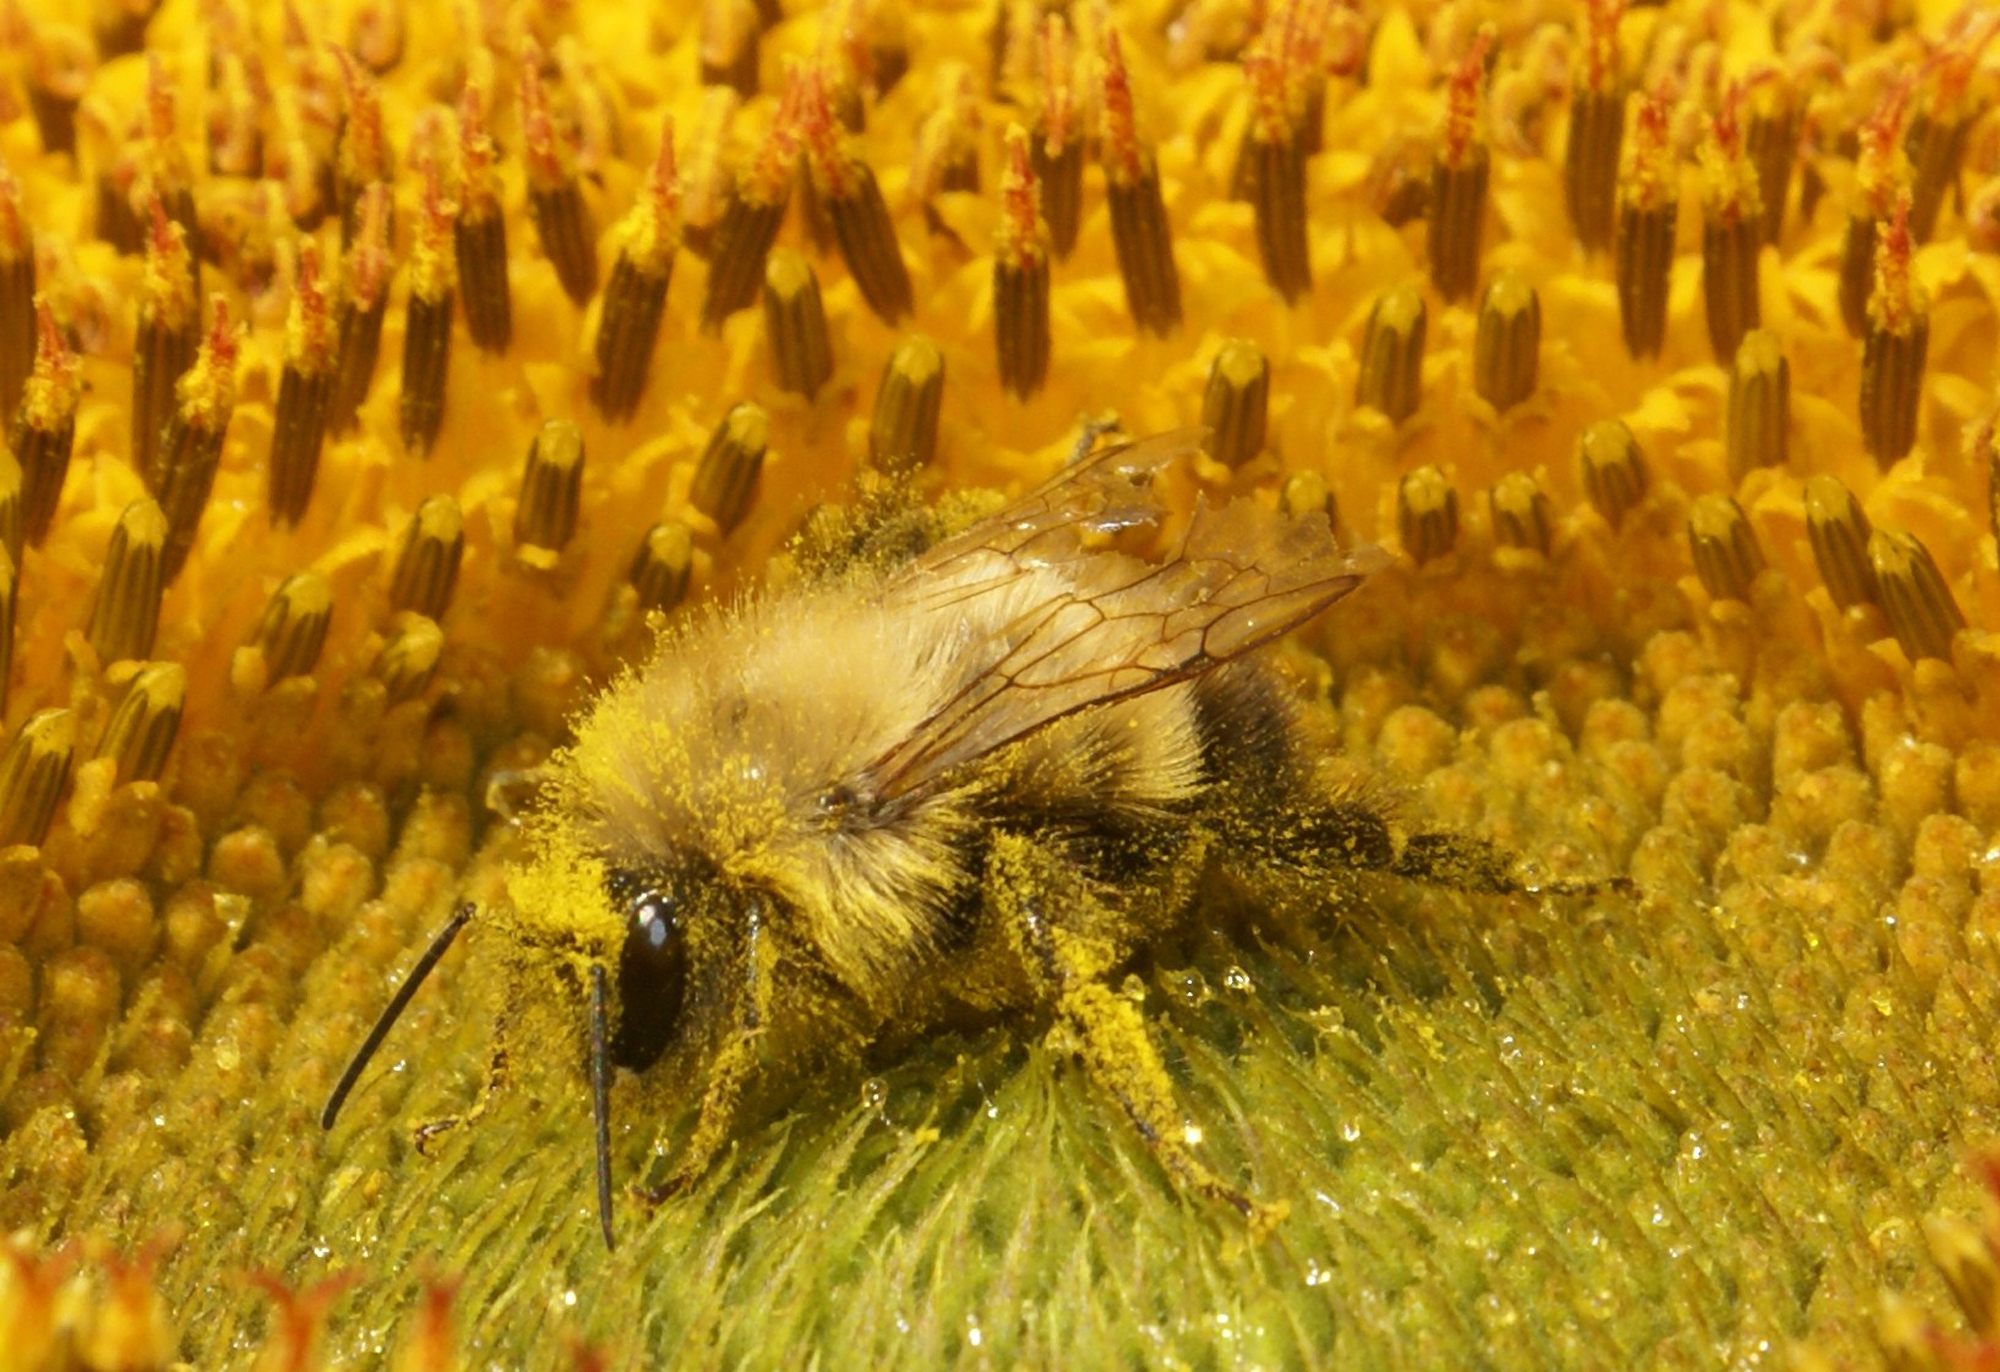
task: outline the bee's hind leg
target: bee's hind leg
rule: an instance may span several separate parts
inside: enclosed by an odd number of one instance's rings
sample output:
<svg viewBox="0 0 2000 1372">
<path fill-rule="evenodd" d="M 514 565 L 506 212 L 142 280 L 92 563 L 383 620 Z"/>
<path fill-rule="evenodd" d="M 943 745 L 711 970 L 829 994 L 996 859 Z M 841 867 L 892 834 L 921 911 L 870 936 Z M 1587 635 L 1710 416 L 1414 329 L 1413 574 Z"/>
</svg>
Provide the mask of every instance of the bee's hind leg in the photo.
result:
<svg viewBox="0 0 2000 1372">
<path fill-rule="evenodd" d="M 743 913 L 740 936 L 733 939 L 724 976 L 728 991 L 723 1023 L 712 1051 L 704 1055 L 705 1081 L 694 1130 L 681 1150 L 673 1172 L 657 1187 L 635 1189 L 639 1201 L 649 1209 L 692 1188 L 708 1171 L 730 1137 L 746 1087 L 759 1066 L 761 1042 L 770 1016 L 775 949 L 764 929 L 761 911 L 753 905 Z"/>
<path fill-rule="evenodd" d="M 1247 1220 L 1256 1236 L 1269 1231 L 1285 1214 L 1286 1206 L 1261 1203 L 1219 1178 L 1195 1153 L 1169 1077 L 1138 1008 L 1108 983 L 1119 954 L 1117 941 L 1093 932 L 1093 927 L 1114 928 L 1118 919 L 1093 895 L 1083 877 L 1052 850 L 1018 834 L 996 835 L 988 859 L 984 892 L 987 915 L 997 920 L 1038 1001 L 1054 1014 L 1057 1034 L 1073 1047 L 1100 1088 L 1113 1098 L 1177 1184 L 1228 1204 Z"/>
</svg>

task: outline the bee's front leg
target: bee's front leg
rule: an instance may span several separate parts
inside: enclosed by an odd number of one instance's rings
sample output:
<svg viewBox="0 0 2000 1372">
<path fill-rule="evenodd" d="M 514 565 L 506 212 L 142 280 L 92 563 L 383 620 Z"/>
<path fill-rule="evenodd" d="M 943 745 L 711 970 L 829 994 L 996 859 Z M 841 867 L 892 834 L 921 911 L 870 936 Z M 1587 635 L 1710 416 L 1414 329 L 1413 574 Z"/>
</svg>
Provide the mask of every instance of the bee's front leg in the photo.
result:
<svg viewBox="0 0 2000 1372">
<path fill-rule="evenodd" d="M 765 929 L 761 908 L 753 905 L 743 912 L 739 935 L 732 939 L 723 973 L 725 991 L 721 1024 L 704 1062 L 705 1082 L 696 1124 L 671 1174 L 659 1187 L 638 1189 L 640 1202 L 650 1208 L 690 1189 L 705 1175 L 728 1140 L 746 1087 L 760 1063 L 760 1048 L 770 1017 L 775 949 Z"/>
<path fill-rule="evenodd" d="M 1248 1220 L 1254 1234 L 1261 1235 L 1283 1218 L 1287 1206 L 1262 1204 L 1217 1176 L 1195 1153 L 1170 1080 L 1138 1008 L 1108 983 L 1120 955 L 1116 941 L 1098 933 L 1119 923 L 1097 898 L 1079 872 L 1056 851 L 1019 834 L 997 835 L 988 858 L 984 896 L 988 915 L 997 919 L 1038 1001 L 1054 1015 L 1057 1031 L 1076 1051 L 1099 1086 L 1110 1094 L 1177 1184 L 1228 1204 Z"/>
<path fill-rule="evenodd" d="M 454 1130 L 479 1122 L 511 1078 L 511 1060 L 509 1043 L 512 1033 L 513 1016 L 506 1008 L 495 1015 L 491 1034 L 486 1069 L 477 1095 L 472 1105 L 461 1114 L 439 1117 L 416 1126 L 412 1133 L 412 1143 L 420 1155 L 431 1157 L 439 1139 Z"/>
</svg>

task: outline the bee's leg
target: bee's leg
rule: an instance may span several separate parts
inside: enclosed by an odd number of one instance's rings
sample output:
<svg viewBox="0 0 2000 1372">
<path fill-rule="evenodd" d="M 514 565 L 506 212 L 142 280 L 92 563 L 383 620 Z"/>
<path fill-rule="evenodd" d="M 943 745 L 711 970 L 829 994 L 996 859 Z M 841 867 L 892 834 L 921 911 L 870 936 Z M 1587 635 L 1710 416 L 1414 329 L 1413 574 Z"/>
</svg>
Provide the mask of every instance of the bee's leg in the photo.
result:
<svg viewBox="0 0 2000 1372">
<path fill-rule="evenodd" d="M 727 997 L 722 1028 L 706 1061 L 706 1079 L 694 1130 L 683 1148 L 672 1174 L 657 1188 L 641 1188 L 638 1199 L 649 1208 L 691 1188 L 705 1175 L 728 1140 L 746 1087 L 759 1065 L 761 1041 L 770 1016 L 775 948 L 764 929 L 761 909 L 753 905 L 743 912 L 740 937 L 735 940 L 724 975 Z"/>
<path fill-rule="evenodd" d="M 1437 886 L 1494 895 L 1587 895 L 1609 892 L 1628 894 L 1635 888 L 1628 878 L 1582 879 L 1538 879 L 1524 872 L 1517 860 L 1499 845 L 1479 837 L 1447 831 L 1423 830 L 1398 835 L 1386 815 L 1364 801 L 1342 800 L 1301 816 L 1265 814 L 1223 816 L 1224 851 L 1255 864 L 1312 875 L 1336 876 L 1342 872 L 1376 871 Z"/>
<path fill-rule="evenodd" d="M 513 1017 L 509 1009 L 502 1009 L 495 1017 L 491 1033 L 487 1065 L 478 1093 L 472 1105 L 461 1114 L 441 1117 L 418 1125 L 413 1131 L 412 1143 L 420 1154 L 430 1157 L 437 1140 L 456 1129 L 477 1123 L 504 1089 L 511 1075 L 510 1039 L 512 1032 Z"/>
<path fill-rule="evenodd" d="M 1093 932 L 1093 925 L 1109 927 L 1115 922 L 1079 874 L 1054 851 L 1020 835 L 1000 834 L 989 853 L 984 894 L 988 915 L 997 919 L 1037 998 L 1055 1017 L 1057 1034 L 1080 1056 L 1097 1084 L 1112 1096 L 1177 1184 L 1228 1204 L 1247 1219 L 1258 1236 L 1283 1219 L 1287 1206 L 1262 1204 L 1218 1177 L 1193 1151 L 1191 1132 L 1174 1098 L 1173 1087 L 1139 1009 L 1108 983 L 1118 955 L 1116 942 Z"/>
</svg>

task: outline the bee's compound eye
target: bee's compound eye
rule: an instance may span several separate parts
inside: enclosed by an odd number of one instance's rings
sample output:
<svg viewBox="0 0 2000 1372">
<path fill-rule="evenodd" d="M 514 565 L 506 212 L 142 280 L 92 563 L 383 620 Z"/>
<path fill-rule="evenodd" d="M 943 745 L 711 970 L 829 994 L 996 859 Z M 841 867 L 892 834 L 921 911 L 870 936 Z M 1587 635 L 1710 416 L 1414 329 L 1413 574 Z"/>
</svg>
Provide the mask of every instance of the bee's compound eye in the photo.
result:
<svg viewBox="0 0 2000 1372">
<path fill-rule="evenodd" d="M 676 1033 L 683 1005 L 687 968 L 686 944 L 678 895 L 634 874 L 618 871 L 606 884 L 627 912 L 628 926 L 618 968 L 618 1021 L 611 1056 L 618 1065 L 642 1072 L 660 1057 Z"/>
</svg>

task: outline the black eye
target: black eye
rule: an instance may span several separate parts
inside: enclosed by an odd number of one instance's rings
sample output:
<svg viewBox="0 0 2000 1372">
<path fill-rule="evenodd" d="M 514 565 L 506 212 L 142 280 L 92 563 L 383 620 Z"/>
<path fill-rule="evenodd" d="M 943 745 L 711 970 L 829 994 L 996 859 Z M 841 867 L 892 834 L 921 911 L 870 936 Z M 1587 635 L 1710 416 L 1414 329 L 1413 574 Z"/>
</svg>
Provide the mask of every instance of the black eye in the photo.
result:
<svg viewBox="0 0 2000 1372">
<path fill-rule="evenodd" d="M 659 1058 L 673 1038 L 683 1006 L 687 957 L 678 896 L 671 888 L 628 871 L 616 871 L 607 881 L 607 888 L 627 911 L 628 927 L 618 969 L 619 1019 L 610 1051 L 615 1064 L 643 1072 Z"/>
</svg>

